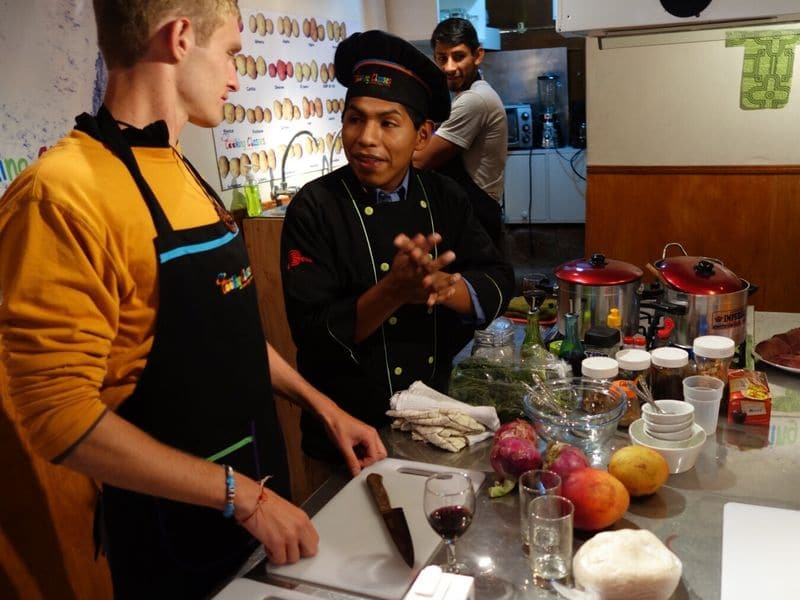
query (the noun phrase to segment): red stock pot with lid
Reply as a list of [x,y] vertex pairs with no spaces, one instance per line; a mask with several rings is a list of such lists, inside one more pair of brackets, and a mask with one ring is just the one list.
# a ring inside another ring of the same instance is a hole
[[[739,277],[716,258],[689,255],[679,243],[671,242],[664,247],[661,259],[654,263],[664,286],[663,302],[685,307],[685,314],[672,314],[675,325],[673,340],[678,345],[690,347],[695,338],[704,335],[720,335],[730,338],[739,345],[746,340],[746,311],[749,297],[757,288],[747,281]],[[682,255],[667,257],[667,251],[673,245],[682,251]]]
[[630,335],[636,332],[639,322],[639,298],[637,293],[641,283],[643,271],[634,265],[619,260],[609,259],[602,254],[596,253],[587,258],[578,259],[561,265],[554,270],[558,283],[558,324],[560,331],[564,334],[564,314],[575,311],[579,316],[579,335],[582,340],[587,329],[596,325],[606,325],[608,316],[612,308],[617,308],[620,312],[622,335]]

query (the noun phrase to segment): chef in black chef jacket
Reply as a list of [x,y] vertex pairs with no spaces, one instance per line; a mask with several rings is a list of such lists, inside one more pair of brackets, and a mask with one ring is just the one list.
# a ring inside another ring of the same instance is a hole
[[[428,145],[434,121],[444,121],[450,113],[450,101],[445,76],[428,58],[409,43],[379,30],[354,34],[339,45],[335,55],[336,78],[348,89],[342,121],[342,142],[349,164],[304,186],[288,206],[282,235],[281,260],[288,319],[297,348],[298,370],[348,412],[375,426],[385,425],[390,396],[418,380],[446,393],[453,356],[470,340],[476,328],[484,327],[505,310],[514,288],[513,268],[500,257],[489,237],[476,218],[463,190],[452,179],[411,167],[412,153]],[[313,459],[331,462],[340,460],[319,426],[308,414],[302,415],[303,451]]]

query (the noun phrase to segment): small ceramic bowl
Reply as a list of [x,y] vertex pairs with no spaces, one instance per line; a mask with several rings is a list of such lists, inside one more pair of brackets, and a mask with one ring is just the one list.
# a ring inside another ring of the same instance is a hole
[[661,424],[667,425],[680,423],[686,420],[689,415],[693,415],[694,411],[694,406],[685,401],[677,400],[656,400],[656,404],[667,412],[664,414],[654,412],[649,403],[642,404],[642,416],[648,423]]
[[690,415],[689,417],[679,423],[673,424],[666,424],[652,423],[645,418],[645,424],[648,431],[656,433],[669,433],[681,431],[685,429],[691,429],[691,426],[694,422],[694,416]]
[[632,444],[651,448],[663,456],[667,462],[670,473],[675,474],[687,471],[694,467],[706,438],[706,433],[697,423],[693,424],[691,437],[687,440],[680,442],[660,440],[647,434],[644,429],[644,419],[639,419],[630,424],[628,432]]
[[673,432],[661,432],[653,429],[649,424],[645,422],[643,431],[651,437],[667,441],[683,441],[689,439],[693,434],[693,428],[694,422],[690,420],[689,424],[678,430]]

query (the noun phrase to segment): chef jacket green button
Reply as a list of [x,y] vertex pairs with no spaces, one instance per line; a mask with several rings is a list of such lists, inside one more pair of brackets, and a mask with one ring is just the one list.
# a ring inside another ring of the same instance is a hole
[[423,201],[420,201],[420,206],[423,208],[427,208],[427,202],[425,200],[421,200]]
[[403,369],[400,367],[395,367],[394,372],[395,375],[398,376],[402,374]]
[[427,315],[428,313],[429,315],[433,313],[433,307],[428,307],[427,311]]
[[388,321],[390,325],[394,325],[396,324],[398,320],[397,318],[393,316]]
[[365,207],[364,211],[367,216],[371,216],[374,212],[374,211],[373,207],[369,206],[368,206],[366,207]]
[[381,271],[384,272],[388,272],[390,267],[388,263],[384,262],[385,263],[381,263],[380,268]]
[[429,356],[428,359],[428,364],[433,364],[434,362],[434,358],[433,356]]

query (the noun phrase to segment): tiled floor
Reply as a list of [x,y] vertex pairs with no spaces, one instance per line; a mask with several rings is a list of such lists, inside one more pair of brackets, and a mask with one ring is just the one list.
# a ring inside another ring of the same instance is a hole
[[584,257],[584,224],[569,224],[565,225],[506,225],[505,253],[514,266],[518,289],[522,276],[532,273],[552,273],[554,268],[564,263]]

